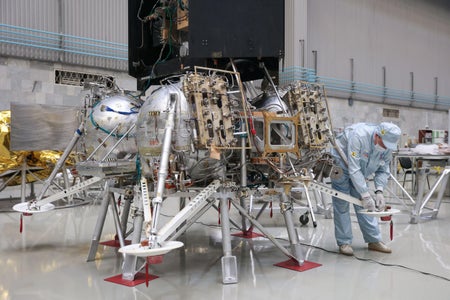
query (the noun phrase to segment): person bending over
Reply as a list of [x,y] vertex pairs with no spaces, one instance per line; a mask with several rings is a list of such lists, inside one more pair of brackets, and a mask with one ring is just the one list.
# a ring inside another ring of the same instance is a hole
[[[384,122],[379,124],[358,123],[345,128],[343,132],[336,137],[336,142],[342,151],[332,149],[331,153],[337,166],[343,169],[342,175],[331,177],[332,186],[335,190],[345,193],[362,200],[362,206],[354,205],[356,215],[364,240],[368,245],[368,249],[385,253],[393,252],[382,241],[377,218],[359,213],[364,208],[370,211],[381,211],[385,209],[385,200],[383,194],[383,190],[387,183],[390,175],[390,163],[392,156],[392,151],[397,149],[397,143],[401,135],[401,131],[399,127],[391,123]],[[353,250],[351,246],[353,237],[352,233],[350,213],[350,203],[332,196],[335,231],[335,236],[340,253],[346,255],[353,255]],[[367,182],[368,177],[374,175],[375,199],[371,196]],[[339,152],[346,158],[343,159]]]

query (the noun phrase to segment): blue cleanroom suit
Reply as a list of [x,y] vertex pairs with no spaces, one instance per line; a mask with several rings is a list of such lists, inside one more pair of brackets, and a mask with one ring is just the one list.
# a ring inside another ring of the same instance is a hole
[[[392,155],[392,151],[388,149],[377,149],[374,144],[374,135],[378,133],[380,129],[379,125],[373,124],[360,123],[347,127],[341,134],[337,136],[337,143],[342,149],[348,160],[348,167],[334,148],[331,153],[337,165],[341,167],[343,171],[343,175],[338,178],[332,178],[332,188],[360,199],[369,193],[369,188],[367,182],[368,177],[374,174],[374,181],[376,190],[383,190],[387,183],[390,173],[389,167]],[[332,199],[334,212],[335,234],[338,245],[352,244],[353,237],[352,233],[349,202],[333,197]],[[378,220],[374,217],[360,214],[361,206],[354,205],[357,218],[365,243],[372,243],[381,241],[381,234],[378,225]]]

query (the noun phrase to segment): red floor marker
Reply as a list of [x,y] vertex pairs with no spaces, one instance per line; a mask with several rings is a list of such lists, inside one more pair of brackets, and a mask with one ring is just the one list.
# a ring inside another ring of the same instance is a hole
[[250,238],[264,237],[264,235],[259,233],[256,233],[252,231],[248,231],[244,232],[240,232],[232,234],[230,235],[238,237],[252,239]]
[[323,265],[316,263],[308,261],[304,261],[303,265],[300,266],[297,261],[296,261],[293,259],[289,259],[289,260],[275,264],[273,265],[289,269],[300,272],[306,271]]
[[[99,242],[99,244],[106,246],[120,248],[120,242],[117,240],[111,240],[107,241]],[[129,240],[125,240],[125,245],[130,245],[131,243],[131,241]]]
[[152,280],[159,278],[158,276],[150,274],[141,273],[137,273],[135,276],[134,280],[126,280],[122,279],[122,274],[117,275],[112,277],[106,278],[104,280],[112,283],[124,285],[129,287],[133,287],[143,283],[147,283]]

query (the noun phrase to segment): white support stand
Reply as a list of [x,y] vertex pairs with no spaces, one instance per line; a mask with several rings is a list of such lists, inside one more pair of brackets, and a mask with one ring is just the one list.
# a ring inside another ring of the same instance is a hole
[[[445,192],[448,181],[448,176],[450,173],[450,166],[447,166],[441,175],[435,183],[427,194],[423,197],[426,180],[421,180],[421,177],[426,176],[424,170],[420,170],[418,174],[419,177],[418,180],[421,184],[419,185],[418,196],[416,200],[414,208],[411,213],[410,223],[414,224],[418,223],[420,218],[430,218],[432,219],[436,218],[442,201],[442,198]],[[433,207],[425,207],[431,198],[438,187],[441,186],[437,198]]]

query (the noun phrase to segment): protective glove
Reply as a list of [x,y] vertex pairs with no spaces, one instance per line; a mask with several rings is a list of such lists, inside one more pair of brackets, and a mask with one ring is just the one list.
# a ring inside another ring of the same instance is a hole
[[384,211],[386,207],[386,204],[385,199],[382,192],[377,192],[375,196],[375,202],[376,208],[380,211]]
[[362,200],[363,208],[367,209],[369,211],[375,211],[376,207],[375,206],[375,202],[373,198],[369,195],[365,196],[362,197]]

